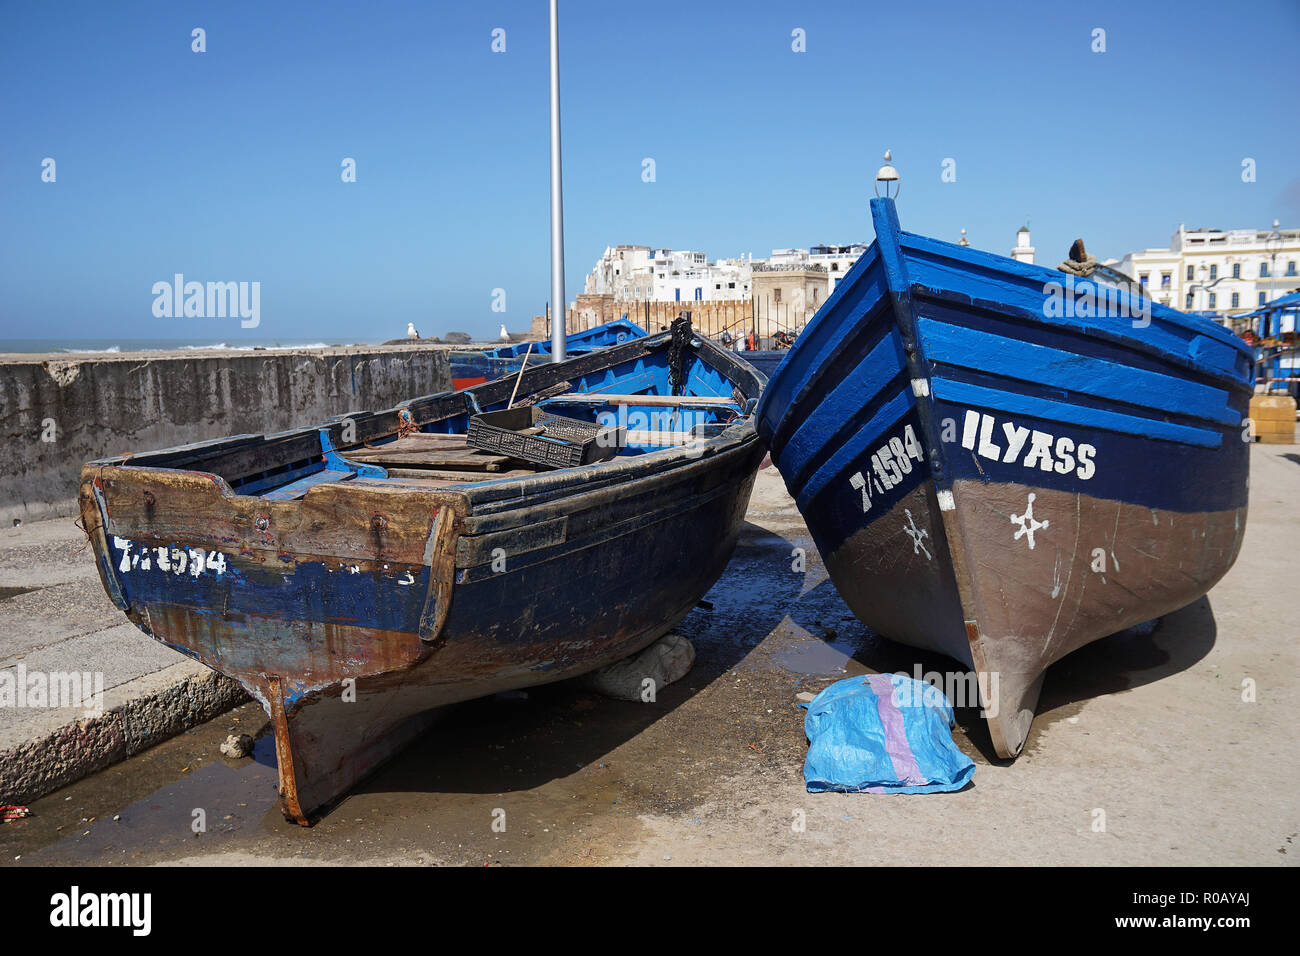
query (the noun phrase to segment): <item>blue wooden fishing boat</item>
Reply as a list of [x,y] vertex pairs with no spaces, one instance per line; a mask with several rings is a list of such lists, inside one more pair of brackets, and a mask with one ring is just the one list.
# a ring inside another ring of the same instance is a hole
[[[516,372],[527,362],[538,364],[551,361],[552,344],[548,339],[479,350],[455,350],[448,354],[454,389],[466,388]],[[584,355],[596,350],[647,336],[646,330],[625,317],[566,336],[566,356]]]
[[605,422],[620,435],[615,457],[595,464],[553,469],[471,447],[464,436],[472,417],[508,408],[517,381],[511,378],[278,434],[248,435],[92,462],[82,469],[81,510],[103,585],[114,604],[146,633],[240,682],[263,706],[273,723],[283,812],[303,825],[427,725],[432,707],[568,678],[635,654],[673,627],[712,586],[733,552],[762,450],[752,417],[763,379],[731,354],[691,334],[688,320],[678,320],[672,332],[638,338],[562,362],[523,369],[515,401],[580,424]]
[[1064,273],[901,231],[893,199],[877,198],[871,204],[876,240],[835,289],[772,376],[759,406],[759,427],[843,598],[862,621],[884,637],[951,656],[975,671],[996,753],[1011,758],[1024,746],[1046,667],[1084,644],[1177,609],[1203,595],[1235,561],[1245,528],[1248,464],[1244,427],[1252,381],[1250,348],[1223,327],[1153,303],[1119,284]]

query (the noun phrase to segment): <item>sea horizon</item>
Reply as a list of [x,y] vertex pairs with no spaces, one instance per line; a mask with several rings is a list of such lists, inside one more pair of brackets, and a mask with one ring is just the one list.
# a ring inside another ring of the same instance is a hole
[[273,339],[237,339],[228,341],[213,336],[191,339],[143,338],[12,338],[0,339],[0,353],[31,354],[107,355],[132,352],[156,352],[218,350],[240,351],[363,346],[379,345],[391,339],[368,338],[310,339],[281,338]]

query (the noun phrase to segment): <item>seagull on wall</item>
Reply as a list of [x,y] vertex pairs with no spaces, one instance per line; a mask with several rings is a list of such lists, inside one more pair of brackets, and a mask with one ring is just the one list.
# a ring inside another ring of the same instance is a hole
[[510,336],[503,322],[500,326],[500,333],[499,337],[502,342],[510,342]]
[[418,331],[415,328],[412,322],[408,322],[407,338],[411,340],[416,340],[420,338]]

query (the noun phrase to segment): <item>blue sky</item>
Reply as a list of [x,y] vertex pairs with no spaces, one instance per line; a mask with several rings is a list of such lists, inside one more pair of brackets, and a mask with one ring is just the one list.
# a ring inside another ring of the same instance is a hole
[[[403,333],[409,320],[427,334],[523,329],[548,298],[547,2],[201,3],[47,3],[0,7],[0,337],[380,340]],[[802,3],[561,0],[568,298],[606,245],[624,242],[698,249],[714,257],[872,238],[867,202],[883,149],[891,147],[903,180],[898,213],[905,229],[955,241],[963,226],[974,246],[1006,254],[1027,219],[1042,263],[1056,263],[1078,235],[1102,258],[1165,243],[1176,225],[1228,227],[1300,224],[1300,133],[1296,105],[1300,5],[1291,0],[1231,6],[1214,3]],[[154,317],[152,285],[179,272],[196,281],[260,281],[262,326],[245,331],[232,319]],[[357,160],[357,183],[340,182],[343,157]],[[206,29],[207,53],[191,52],[192,28]],[[57,182],[41,182],[43,158],[56,159]],[[943,159],[955,159],[957,182],[940,182]],[[1241,161],[1256,160],[1257,182],[1242,183]],[[506,289],[506,314],[491,311],[493,289]],[[491,52],[491,31],[506,30],[506,53]],[[1105,29],[1106,53],[1092,53],[1092,30]],[[806,53],[791,51],[793,29],[806,30]],[[656,182],[642,182],[642,159],[655,159]]]

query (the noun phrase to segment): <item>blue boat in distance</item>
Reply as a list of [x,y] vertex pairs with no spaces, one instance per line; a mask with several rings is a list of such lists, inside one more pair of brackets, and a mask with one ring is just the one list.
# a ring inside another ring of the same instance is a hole
[[[526,361],[531,364],[551,361],[552,343],[548,339],[477,350],[456,350],[449,354],[453,387],[458,390],[496,379],[504,375],[518,372]],[[646,330],[625,317],[566,336],[566,357],[572,357],[648,336]]]
[[1049,664],[1090,642],[1175,610],[1204,595],[1233,565],[1245,528],[1248,478],[1247,409],[1253,387],[1249,346],[1221,326],[1153,303],[1132,290],[901,231],[893,199],[879,197],[870,203],[877,239],[846,274],[773,374],[758,407],[759,428],[841,595],[862,622],[886,638],[948,655],[974,670],[995,750],[1009,759],[1023,748]]
[[[594,350],[648,336],[647,331],[638,324],[629,320],[625,313],[624,317],[584,330],[566,335],[566,353],[570,355],[585,354]],[[501,358],[522,358],[527,352],[530,344],[532,355],[551,355],[552,343],[548,338],[530,343],[518,343],[488,350],[486,354]]]
[[772,350],[749,350],[736,353],[752,366],[766,376],[770,378],[787,354],[786,350],[770,349]]

